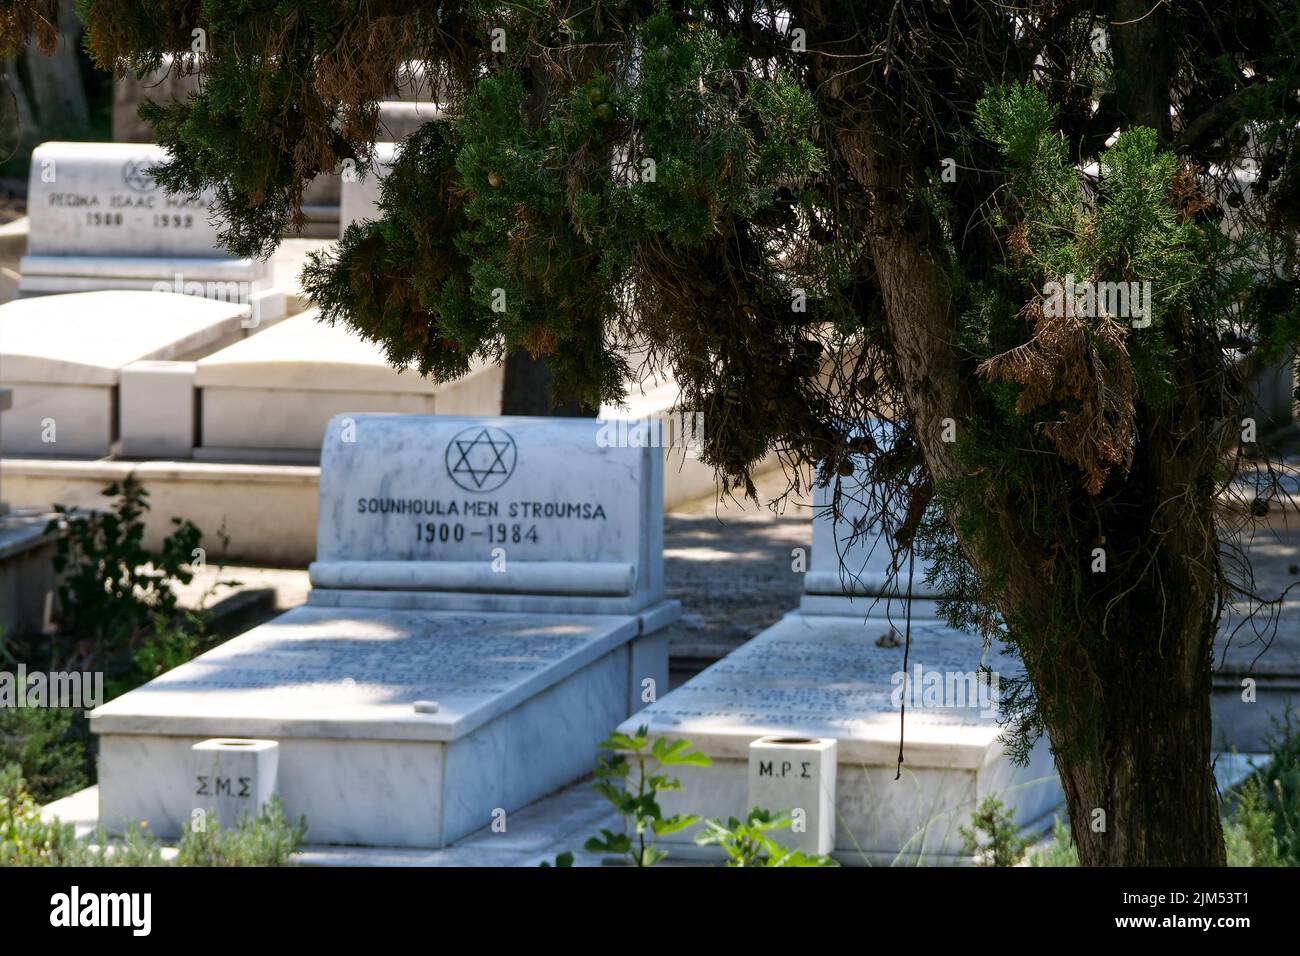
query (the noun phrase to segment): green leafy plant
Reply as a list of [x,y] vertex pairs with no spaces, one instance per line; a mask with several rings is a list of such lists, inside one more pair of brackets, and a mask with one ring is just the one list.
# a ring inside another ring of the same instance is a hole
[[[0,866],[95,866],[132,867],[165,865],[162,844],[143,823],[119,836],[111,836],[101,828],[86,840],[76,838],[74,825],[54,819],[42,819],[40,806],[28,789],[18,765],[11,765],[0,770]],[[236,827],[224,831],[215,823],[202,832],[186,832],[180,840],[172,866],[253,867],[289,866],[292,855],[300,850],[308,828],[303,816],[293,823],[287,822],[279,797],[274,797],[257,813],[243,816]]]
[[1252,778],[1242,787],[1232,812],[1224,822],[1224,831],[1228,865],[1246,867],[1283,865],[1275,830],[1275,818],[1270,806],[1265,787],[1258,778]]
[[570,851],[565,851],[556,856],[554,864],[548,861],[543,861],[538,865],[542,868],[550,868],[553,866],[556,868],[565,868],[572,867],[574,860],[574,854]]
[[781,844],[771,834],[792,825],[793,819],[789,813],[777,813],[755,806],[743,822],[732,816],[725,825],[718,820],[707,820],[703,831],[696,835],[695,842],[701,846],[718,845],[728,855],[727,867],[806,867],[839,866],[834,860],[824,855],[809,855]]
[[[1273,833],[1277,844],[1278,863],[1273,865],[1300,866],[1300,724],[1288,709],[1275,725],[1274,733],[1268,742],[1271,758],[1268,766],[1258,777],[1258,799],[1266,805],[1273,822]],[[1243,801],[1241,812],[1247,812]]]
[[52,866],[79,865],[84,859],[84,847],[76,838],[73,826],[55,820],[47,821],[42,819],[39,806],[25,786],[20,768],[15,763],[0,769],[0,866]]
[[156,867],[166,865],[163,856],[161,842],[150,833],[143,821],[139,826],[130,829],[120,836],[113,838],[101,827],[83,844],[83,857],[79,865],[101,867]]
[[109,510],[81,515],[76,507],[54,506],[58,517],[51,520],[46,530],[62,529],[54,560],[55,571],[62,576],[58,589],[58,621],[61,631],[94,641],[97,647],[125,648],[158,614],[170,618],[178,605],[172,582],[190,583],[194,576],[189,564],[203,534],[192,522],[175,517],[170,520],[176,529],[164,539],[160,553],[144,548],[145,515],[149,508],[147,491],[131,477],[108,485],[101,493],[117,501]]
[[214,821],[198,832],[186,830],[178,846],[177,864],[183,866],[261,867],[289,866],[292,855],[300,849],[307,833],[305,816],[292,823],[287,820],[279,796],[274,796],[258,813],[243,816],[235,828],[223,831]]
[[665,817],[658,801],[659,794],[681,790],[680,780],[662,772],[663,768],[678,766],[706,767],[712,763],[709,757],[697,751],[689,751],[689,741],[660,738],[650,741],[647,727],[642,726],[631,736],[614,731],[600,746],[615,753],[611,758],[601,758],[597,766],[595,788],[622,814],[624,826],[620,833],[602,829],[601,836],[589,838],[584,846],[588,851],[619,854],[638,867],[653,866],[669,854],[657,845],[658,838],[683,830],[700,821],[697,815],[678,814]]
[[202,612],[186,611],[171,619],[159,615],[154,618],[151,629],[142,633],[126,667],[113,675],[107,682],[106,693],[108,699],[113,699],[187,662],[215,646],[221,639],[210,631]]
[[25,781],[27,791],[41,804],[61,798],[86,786],[89,761],[87,754],[87,729],[79,711],[66,708],[23,707],[19,708],[0,708],[0,768],[12,765],[19,769]]
[[1022,860],[1029,842],[1021,836],[1012,812],[1006,808],[998,797],[990,795],[983,800],[972,817],[971,827],[959,827],[958,831],[962,838],[964,852],[973,857],[977,866],[1002,867],[1015,866]]

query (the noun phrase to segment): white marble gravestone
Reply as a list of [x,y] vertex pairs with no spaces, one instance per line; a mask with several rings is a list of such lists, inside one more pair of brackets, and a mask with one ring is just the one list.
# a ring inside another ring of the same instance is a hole
[[198,805],[189,755],[194,744],[212,737],[275,740],[279,746],[277,786],[288,814],[307,816],[310,842],[437,848],[495,822],[509,827],[509,814],[590,770],[603,735],[639,705],[641,689],[666,686],[668,625],[679,608],[663,598],[661,462],[649,449],[599,448],[595,420],[356,415],[331,420],[323,453],[318,553],[308,603],[93,711],[90,722],[100,741],[100,821],[113,828],[148,821],[153,832],[174,837]]
[[0,382],[13,391],[13,405],[5,414],[0,452],[14,456],[100,457],[109,454],[120,430],[117,390],[122,368],[144,360],[185,360],[242,338],[247,310],[243,306],[170,293],[106,291],[40,297],[0,304]]
[[209,197],[168,196],[149,171],[168,157],[164,149],[152,144],[47,142],[32,152],[28,207],[30,223],[27,253],[20,261],[19,295],[122,289],[168,291],[249,305],[253,322],[274,321],[285,314],[285,294],[273,288],[268,262],[233,258],[217,243],[218,227],[210,215]]
[[[652,736],[687,740],[714,760],[709,768],[680,768],[684,789],[661,800],[665,813],[689,812],[708,817],[744,817],[747,812],[749,753],[752,742],[766,736],[833,739],[837,744],[835,856],[844,863],[951,862],[959,857],[962,842],[958,830],[985,796],[997,793],[1023,826],[1043,823],[1060,800],[1060,785],[1045,741],[1038,742],[1027,767],[1016,767],[1004,753],[997,717],[997,693],[1003,679],[1022,672],[1019,663],[985,648],[980,637],[947,627],[935,616],[934,593],[923,588],[921,561],[914,568],[910,649],[904,662],[907,603],[905,567],[901,587],[889,587],[890,548],[873,527],[855,536],[863,511],[847,495],[852,479],[843,479],[839,525],[835,527],[828,507],[834,488],[817,490],[813,550],[802,607],[622,724],[625,733],[647,725]],[[676,853],[691,852],[692,829],[668,837]],[[904,735],[904,762],[898,774],[900,728]],[[906,724],[900,726],[901,705],[906,703]],[[996,683],[983,676],[985,667],[996,676]]]
[[[926,581],[932,566],[918,556],[909,564],[907,552],[899,552],[891,538],[899,522],[893,518],[894,527],[883,529],[877,519],[886,503],[891,516],[903,512],[901,502],[879,500],[880,491],[857,472],[851,477],[833,477],[827,485],[815,487],[812,553],[800,606],[802,613],[881,618],[902,625],[910,598],[912,618],[936,619],[939,615],[936,603],[943,595]],[[883,422],[873,429],[882,443],[889,440],[890,428]]]
[[340,217],[340,235],[354,222],[379,219],[380,215],[379,204],[381,182],[395,161],[399,147],[398,142],[377,142],[375,146],[375,157],[369,172],[362,176],[354,171],[343,177],[341,188]]
[[501,367],[478,364],[465,377],[445,384],[421,377],[414,370],[399,371],[391,367],[380,348],[342,325],[322,322],[314,308],[198,360],[194,380],[201,408],[202,436],[193,456],[202,460],[312,462],[318,459],[326,423],[335,415],[347,412],[384,412],[418,414],[495,414],[501,409]]

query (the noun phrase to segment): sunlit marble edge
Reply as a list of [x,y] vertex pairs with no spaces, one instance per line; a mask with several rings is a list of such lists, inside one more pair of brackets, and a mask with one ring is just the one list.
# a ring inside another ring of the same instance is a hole
[[[175,714],[177,692],[167,692],[154,709],[148,708],[150,683],[89,712],[92,733],[179,736],[243,737],[450,742],[465,736],[641,635],[640,621],[636,617],[595,615],[571,616],[552,615],[554,623],[579,617],[585,626],[607,628],[569,654],[459,715],[410,713],[407,717],[349,715],[336,717],[233,716],[216,712]],[[215,652],[236,649],[238,642],[261,630],[257,628],[168,673],[174,679],[183,679],[189,670],[198,671]],[[272,626],[296,615],[295,609],[263,627]],[[237,694],[239,689],[221,688],[222,695]],[[538,623],[546,624],[546,615],[538,615]]]
[[[901,631],[907,620],[907,600],[897,596],[889,597],[881,595],[860,594],[855,596],[805,593],[801,597],[799,609],[791,613],[824,618],[838,617],[885,622],[894,626]],[[924,598],[914,598],[911,603],[912,622],[927,621],[934,623],[942,623],[936,600]]]
[[523,594],[415,591],[373,591],[314,588],[308,596],[307,605],[319,607],[353,607],[369,609],[426,610],[592,615],[637,615],[645,622],[658,621],[657,627],[665,626],[679,615],[680,603],[673,601],[664,601],[661,595],[643,593],[617,598],[565,595],[554,596]]

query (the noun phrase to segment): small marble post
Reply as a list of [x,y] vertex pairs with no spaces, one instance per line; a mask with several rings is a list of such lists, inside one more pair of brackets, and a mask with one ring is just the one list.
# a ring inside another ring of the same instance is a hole
[[237,825],[241,817],[255,815],[277,791],[278,742],[270,740],[215,738],[193,745],[194,778],[192,782],[196,810],[204,810],[219,823],[222,829],[229,829]]
[[791,827],[773,831],[769,834],[782,845],[811,854],[827,854],[835,847],[835,798],[837,774],[837,744],[836,739],[770,736],[753,741],[749,748],[749,768],[746,810],[758,807],[775,812],[790,812],[794,819]]

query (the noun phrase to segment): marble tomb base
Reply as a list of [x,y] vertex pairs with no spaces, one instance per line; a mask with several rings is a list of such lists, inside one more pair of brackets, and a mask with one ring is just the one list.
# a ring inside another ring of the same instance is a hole
[[192,745],[213,737],[270,739],[279,742],[278,788],[288,814],[307,816],[310,842],[435,849],[494,822],[494,814],[513,812],[589,771],[603,736],[629,713],[639,675],[659,669],[666,681],[667,632],[638,640],[641,625],[636,615],[547,615],[302,607],[247,633],[93,712],[92,727],[100,739],[99,822],[114,830],[146,821],[161,838],[175,838],[202,801],[190,772]]
[[[792,614],[622,724],[626,733],[646,724],[652,738],[686,739],[714,760],[709,768],[671,768],[682,779],[683,791],[662,796],[664,814],[683,812],[724,819],[746,815],[750,742],[764,736],[835,739],[838,751],[835,854],[847,862],[882,864],[955,862],[963,846],[959,832],[983,797],[997,793],[1022,825],[1049,825],[1051,812],[1062,800],[1059,781],[1045,740],[1038,742],[1027,767],[1015,767],[1003,751],[995,712],[968,681],[984,656],[980,639],[933,621],[913,621],[908,670],[914,691],[908,695],[902,776],[895,780],[900,734],[899,709],[892,699],[903,669],[903,647],[876,644],[890,629],[885,620]],[[925,706],[925,677],[917,678],[935,673],[958,689],[939,698],[939,706]],[[693,853],[694,828],[667,837],[670,853]],[[1009,663],[989,654],[989,667],[1002,674]],[[964,692],[968,706],[949,706]]]

